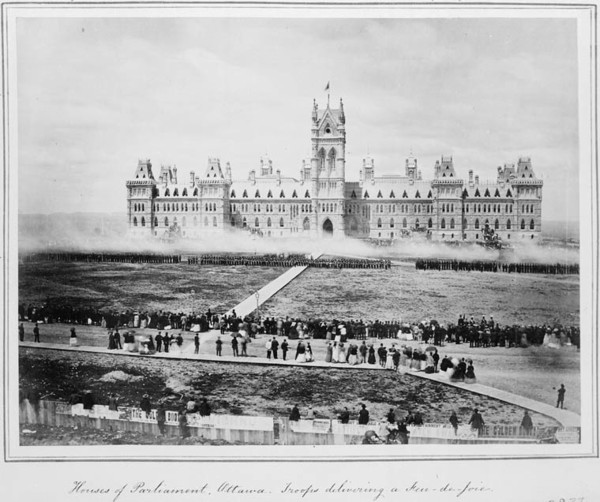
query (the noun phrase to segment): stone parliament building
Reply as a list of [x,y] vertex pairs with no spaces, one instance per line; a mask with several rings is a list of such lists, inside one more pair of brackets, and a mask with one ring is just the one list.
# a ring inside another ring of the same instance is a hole
[[219,158],[209,158],[205,172],[199,176],[191,172],[187,181],[178,179],[177,167],[162,166],[158,178],[154,177],[150,160],[139,160],[133,179],[126,182],[129,230],[136,236],[199,238],[226,231],[243,231],[267,237],[311,237],[341,236],[388,241],[418,233],[434,240],[457,241],[478,241],[491,231],[502,240],[538,239],[541,233],[542,180],[536,177],[529,157],[519,157],[517,164],[507,164],[497,169],[497,180],[482,183],[471,169],[466,180],[458,177],[451,156],[443,156],[434,164],[433,179],[423,180],[415,158],[411,155],[405,162],[404,173],[375,176],[375,161],[369,156],[363,159],[359,181],[347,181],[345,176],[346,120],[343,103],[341,99],[338,108],[321,109],[313,102],[311,134],[312,156],[303,162],[299,178],[283,176],[279,169],[274,171],[271,159],[261,158],[259,171],[251,170],[246,180],[233,180],[229,163],[222,168]]

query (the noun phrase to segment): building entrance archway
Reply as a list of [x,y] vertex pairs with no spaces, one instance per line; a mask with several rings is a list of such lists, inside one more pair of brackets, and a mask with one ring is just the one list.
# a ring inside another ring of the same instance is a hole
[[323,223],[322,229],[325,236],[332,236],[333,234],[333,225],[330,219],[327,218]]

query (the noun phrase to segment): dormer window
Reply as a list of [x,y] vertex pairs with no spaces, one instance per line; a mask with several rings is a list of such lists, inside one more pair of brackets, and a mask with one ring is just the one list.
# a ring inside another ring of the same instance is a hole
[[325,133],[327,134],[331,134],[331,128],[329,124],[327,124],[325,128]]

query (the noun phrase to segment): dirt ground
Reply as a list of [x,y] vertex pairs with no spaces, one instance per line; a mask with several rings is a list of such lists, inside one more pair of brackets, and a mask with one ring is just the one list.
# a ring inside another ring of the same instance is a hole
[[[373,420],[383,420],[390,408],[422,413],[425,421],[433,423],[446,423],[452,411],[456,411],[462,424],[468,422],[474,408],[479,408],[487,424],[519,425],[524,409],[460,389],[395,372],[354,369],[279,367],[196,361],[155,359],[148,357],[132,358],[116,357],[110,354],[95,354],[22,348],[20,355],[20,389],[22,393],[34,392],[49,399],[66,400],[76,391],[87,389],[92,391],[97,403],[107,403],[109,393],[115,393],[122,406],[137,406],[144,394],[148,394],[153,405],[164,400],[168,409],[179,409],[191,397],[198,399],[206,397],[216,413],[262,416],[287,416],[295,403],[304,414],[311,405],[318,418],[336,418],[347,406],[355,420],[361,403],[366,404]],[[543,426],[557,425],[553,419],[533,413],[534,425]],[[102,378],[114,371],[123,372],[119,380]]]

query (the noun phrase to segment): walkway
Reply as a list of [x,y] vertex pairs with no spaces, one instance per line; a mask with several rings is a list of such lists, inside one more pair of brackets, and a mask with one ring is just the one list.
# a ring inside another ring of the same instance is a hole
[[[239,364],[252,364],[262,366],[286,366],[290,367],[299,366],[307,368],[331,368],[341,370],[359,370],[386,371],[381,366],[365,364],[353,366],[346,364],[327,363],[322,361],[314,361],[310,363],[299,363],[292,360],[287,361],[253,357],[247,357],[219,356],[207,354],[193,355],[193,345],[189,344],[181,350],[175,349],[168,353],[162,352],[147,356],[122,350],[109,350],[103,347],[84,346],[72,347],[67,345],[46,343],[20,342],[20,347],[57,350],[76,352],[109,354],[113,356],[145,357],[178,360],[190,360],[202,362],[213,362]],[[460,382],[449,382],[442,373],[432,374],[408,371],[401,367],[400,374],[408,374],[417,378],[427,379],[489,397],[511,404],[551,417],[565,427],[580,427],[580,416],[570,411],[558,409],[548,404],[477,383],[473,384],[467,384]],[[213,331],[210,335],[217,336],[218,331]],[[289,352],[293,355],[294,351]]]
[[[263,304],[297,277],[309,267],[307,266],[294,266],[289,269],[255,293],[244,300],[226,313],[227,316],[231,316],[234,309],[238,317],[244,317],[249,315],[257,309],[257,301],[259,306]],[[312,253],[313,260],[319,258],[323,253]]]

